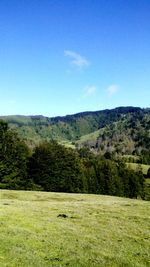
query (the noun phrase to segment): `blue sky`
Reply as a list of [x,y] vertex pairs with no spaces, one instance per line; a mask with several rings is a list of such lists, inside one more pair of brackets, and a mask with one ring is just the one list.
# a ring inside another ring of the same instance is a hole
[[150,107],[150,0],[144,0],[46,0],[0,0],[0,96],[0,115],[20,114],[29,115],[33,115],[40,114],[48,116],[53,116],[71,114],[83,111],[98,110],[120,106],[126,106],[130,105],[144,107]]

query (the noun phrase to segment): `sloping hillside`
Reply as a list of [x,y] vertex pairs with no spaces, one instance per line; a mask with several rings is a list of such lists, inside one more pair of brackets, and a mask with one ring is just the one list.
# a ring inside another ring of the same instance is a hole
[[81,137],[77,143],[79,147],[86,146],[94,149],[98,151],[105,152],[107,151],[112,152],[116,152],[120,154],[133,154],[137,155],[141,153],[142,150],[150,150],[150,114],[148,110],[143,110],[139,112],[137,112],[124,114],[118,121],[112,122],[92,134],[86,135]]
[[22,138],[28,142],[28,144],[33,145],[43,140],[49,140],[54,139],[59,141],[66,140],[70,141],[74,141],[78,140],[81,136],[86,135],[110,125],[112,125],[112,123],[120,121],[122,119],[124,119],[130,114],[131,117],[137,116],[137,114],[142,114],[143,117],[145,113],[146,114],[150,114],[150,111],[138,108],[132,107],[121,107],[110,110],[105,110],[93,112],[85,112],[72,115],[68,115],[63,117],[58,117],[50,118],[42,116],[4,116],[0,118],[7,121],[12,128],[16,128],[19,134]]

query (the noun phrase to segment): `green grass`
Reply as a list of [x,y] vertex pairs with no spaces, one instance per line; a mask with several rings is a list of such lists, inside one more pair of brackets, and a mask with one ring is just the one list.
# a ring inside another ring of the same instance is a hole
[[150,178],[147,178],[146,180],[146,184],[150,186]]
[[59,141],[58,143],[65,146],[66,147],[75,149],[75,145],[73,145],[71,141],[63,140]]
[[139,156],[135,155],[129,155],[131,154],[127,155],[123,155],[122,158],[129,160],[130,159],[137,161],[135,160],[139,160]]
[[[150,258],[150,207],[149,202],[138,200],[134,200],[116,197],[80,194],[71,194],[39,192],[9,191],[5,190],[0,190],[0,267],[20,267],[18,266],[28,267],[32,266],[39,267],[67,266],[74,267],[89,267],[94,266],[101,267],[105,266],[110,267],[120,266],[121,267],[138,267],[149,266]],[[61,214],[65,214],[66,218],[59,216]]]
[[141,166],[143,173],[143,174],[147,174],[147,172],[150,167],[150,165],[141,164],[135,163],[126,163],[128,167],[129,167],[134,170],[135,170],[139,167],[137,166]]
[[99,130],[92,132],[92,133],[81,136],[79,140],[75,142],[79,144],[87,141],[96,141],[99,136],[100,132],[100,130]]

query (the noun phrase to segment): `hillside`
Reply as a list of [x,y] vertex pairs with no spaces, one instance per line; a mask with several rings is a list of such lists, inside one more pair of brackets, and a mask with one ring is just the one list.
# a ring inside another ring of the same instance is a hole
[[6,120],[11,128],[15,128],[19,134],[31,147],[43,140],[56,140],[65,144],[73,142],[74,145],[81,147],[84,145],[91,147],[96,150],[105,152],[108,151],[114,151],[125,154],[139,153],[142,149],[146,149],[150,144],[150,109],[143,109],[136,107],[119,107],[114,109],[91,112],[85,112],[67,116],[50,118],[42,116],[1,116],[0,118]]
[[124,155],[124,154],[129,155],[140,155],[142,150],[150,150],[150,115],[149,110],[142,110],[140,111],[136,111],[132,113],[130,112],[126,114],[122,114],[121,118],[114,122],[111,122],[104,127],[93,133],[81,137],[77,143],[79,147],[83,146],[87,146],[101,152],[107,152],[105,151],[114,152]]
[[148,202],[139,200],[133,200],[125,198],[79,194],[65,194],[55,193],[0,190],[0,195],[1,199],[0,204],[0,266],[24,267],[29,266],[35,267],[40,266],[46,267],[51,266],[89,267],[93,266],[98,267],[114,267],[118,266],[137,267],[142,267],[149,266],[149,251],[150,247],[149,234],[150,211]]

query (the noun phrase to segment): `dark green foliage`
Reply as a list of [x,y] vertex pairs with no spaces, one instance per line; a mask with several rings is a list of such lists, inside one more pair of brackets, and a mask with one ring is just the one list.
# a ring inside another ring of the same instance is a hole
[[[110,110],[105,110],[93,112],[85,112],[72,115],[68,115],[63,117],[58,117],[50,118],[42,116],[10,116],[4,117],[8,122],[11,127],[16,127],[20,137],[22,138],[32,147],[38,144],[42,141],[46,141],[55,140],[59,141],[64,140],[72,141],[76,142],[80,137],[86,135],[95,131],[100,130],[100,135],[97,141],[89,142],[93,140],[89,140],[86,144],[90,147],[91,143],[95,150],[99,149],[103,147],[104,153],[108,150],[112,149],[119,153],[134,153],[132,152],[139,153],[138,145],[142,146],[143,149],[148,147],[146,146],[150,140],[148,133],[150,126],[150,109],[143,109],[132,107],[121,107]],[[120,145],[119,142],[123,142]]]
[[[128,197],[135,198],[139,197],[143,199],[145,198],[144,191],[144,177],[142,171],[140,167],[135,171],[128,169],[126,164],[122,160],[118,159],[114,161],[111,154],[106,154],[105,157],[87,154],[91,156],[82,157],[82,161],[84,165],[84,173],[87,180],[88,188],[88,192],[91,193],[103,194],[120,196],[124,196]],[[84,149],[80,149],[79,153],[81,156],[81,151]]]
[[6,122],[2,121],[0,121],[0,187],[5,188],[18,189],[22,189],[27,188],[28,184],[27,179],[27,162],[29,154],[29,150],[25,143],[21,141],[16,132],[13,131],[8,129],[8,126]]
[[81,169],[81,165],[78,154],[74,151],[72,149],[68,149],[58,144],[54,141],[47,143],[48,142],[43,143],[36,147],[34,152],[30,160],[29,165],[29,176],[33,179],[34,183],[40,185],[42,189],[47,191],[70,192],[84,192],[85,186],[83,177]]
[[28,176],[27,167],[28,160],[30,156],[30,152],[29,149],[25,143],[25,142],[20,139],[15,131],[9,129],[7,122],[1,121],[0,122],[0,188],[19,189],[35,189],[39,186],[35,186],[29,178]]
[[79,149],[78,148],[78,153],[80,157],[81,158],[90,159],[88,158],[93,158],[93,154],[88,147],[83,147]]
[[148,177],[146,180],[145,178],[144,191],[144,199],[150,201],[150,180]]
[[88,192],[92,193],[112,195],[120,196],[124,196],[134,198],[140,197],[144,200],[144,178],[142,172],[138,171],[135,172],[135,171],[127,169],[125,164],[121,161],[117,162],[101,157],[96,157],[95,159],[91,160],[87,160],[84,162],[85,166],[85,173],[88,183]]
[[147,142],[147,150],[145,149],[141,151],[138,162],[142,164],[145,164],[150,165],[150,146]]
[[120,158],[114,157],[114,153],[108,151],[102,156],[91,152],[88,147],[84,147],[78,150],[74,150],[70,148],[67,148],[57,143],[56,141],[44,142],[34,148],[31,154],[29,153],[29,149],[21,139],[20,139],[15,131],[9,129],[7,123],[3,121],[0,121],[0,188],[19,189],[41,190],[59,192],[72,192],[91,193],[112,195],[129,197],[132,198],[145,198],[145,194],[148,195],[144,188],[144,179],[142,171],[140,167],[135,171],[128,169],[125,164]]
[[150,164],[150,114],[149,110],[145,109],[146,110],[137,110],[130,112],[122,112],[116,121],[110,120],[108,124],[103,127],[104,128],[99,127],[99,135],[96,140],[91,140],[89,134],[89,141],[86,136],[85,142],[81,140],[84,140],[83,136],[77,143],[79,147],[87,146],[93,150],[99,153],[103,154],[108,153],[112,153],[120,155],[130,155],[139,156],[138,162],[145,164]]
[[150,178],[150,167],[147,172],[147,177]]

